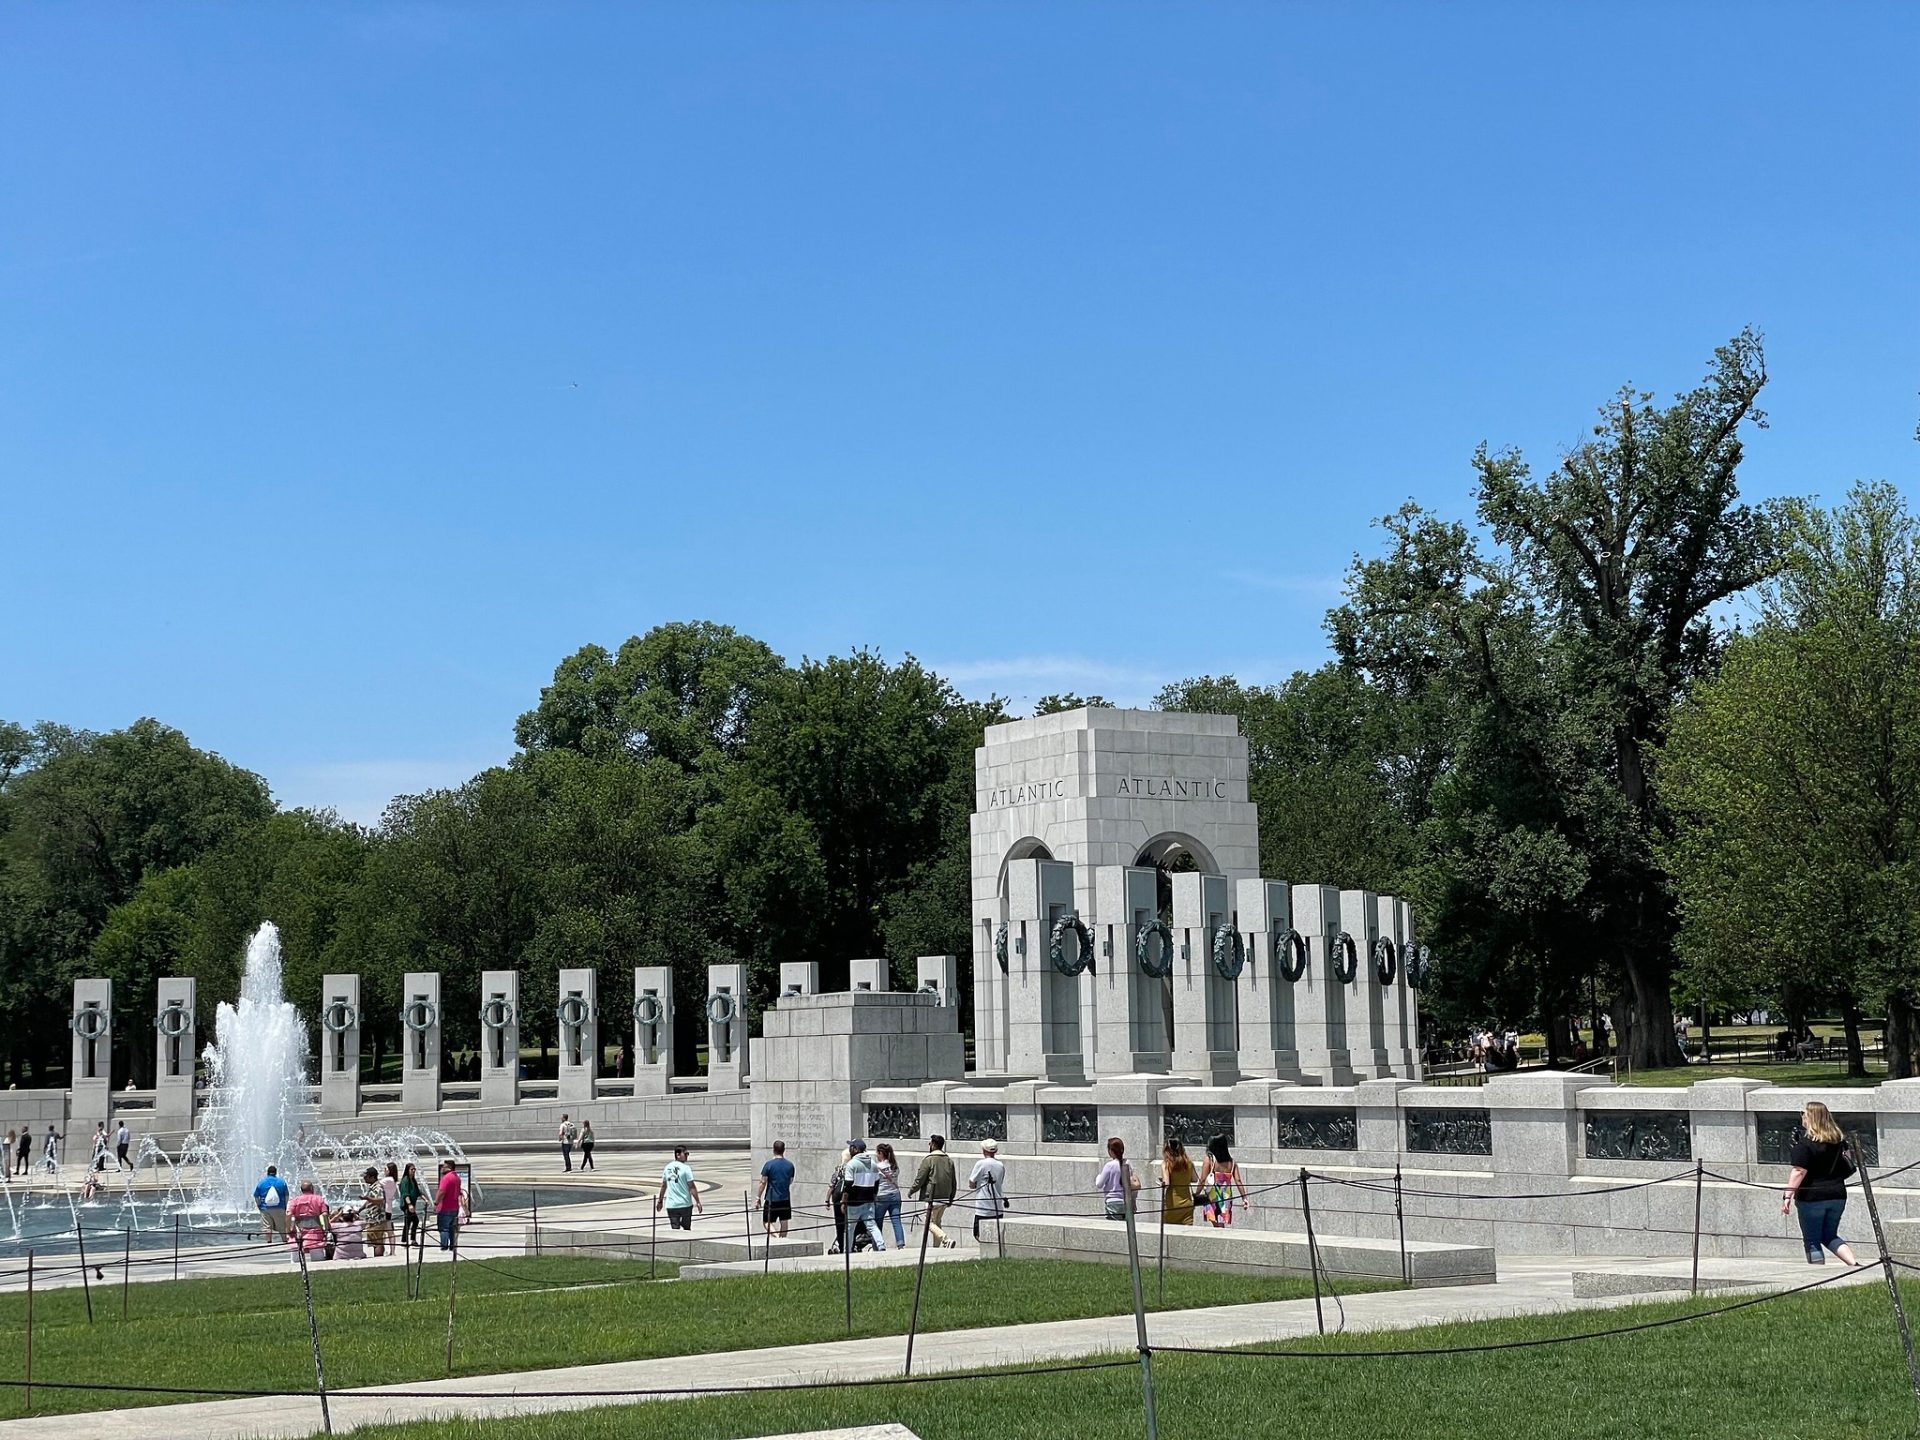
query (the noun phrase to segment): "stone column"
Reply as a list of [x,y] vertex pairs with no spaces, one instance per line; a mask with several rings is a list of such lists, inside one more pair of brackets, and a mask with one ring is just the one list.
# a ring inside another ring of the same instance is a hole
[[1352,1085],[1359,1077],[1355,1074],[1348,1047],[1345,987],[1333,978],[1333,956],[1340,930],[1339,891],[1333,887],[1315,884],[1296,884],[1291,891],[1293,925],[1307,941],[1309,954],[1306,972],[1293,988],[1296,1039],[1302,1075],[1329,1085]]
[[[1094,981],[1096,1021],[1095,1074],[1166,1073],[1171,1063],[1167,1019],[1170,978],[1148,975],[1138,960],[1137,945],[1141,928],[1158,921],[1157,876],[1152,867],[1099,866],[1094,871],[1095,926],[1098,972]],[[1175,948],[1170,934],[1157,932],[1145,942],[1167,964],[1173,963]]]
[[405,972],[403,983],[401,1015],[402,1061],[401,1108],[408,1113],[438,1112],[441,1102],[441,1050],[440,975],[436,972]]
[[1356,958],[1355,975],[1345,995],[1351,1060],[1355,1070],[1365,1078],[1385,1078],[1393,1074],[1386,1047],[1385,1018],[1385,990],[1377,982],[1373,959],[1373,947],[1379,936],[1374,895],[1361,889],[1340,891],[1340,917],[1342,930],[1352,941]]
[[674,1039],[673,970],[669,966],[648,966],[633,968],[632,1041],[634,1096],[671,1094]]
[[971,981],[974,1003],[975,1069],[983,1073],[1002,1073],[1007,1067],[1007,1028],[1012,939],[1004,900],[995,899],[984,906],[977,904],[973,927],[974,961]]
[[321,995],[321,1111],[323,1118],[351,1118],[360,1112],[360,977],[356,974],[324,974]]
[[782,996],[797,994],[814,994],[819,992],[819,968],[817,962],[781,962],[780,967],[780,992]]
[[1064,862],[1025,859],[1009,865],[1008,1073],[1066,1083],[1084,1083],[1085,1067],[1081,1029],[1082,975],[1069,976],[1057,971],[1048,958],[1053,923],[1074,912],[1073,887],[1074,866]]
[[1400,960],[1400,970],[1396,989],[1402,1050],[1395,1058],[1401,1074],[1417,1080],[1423,1076],[1423,1050],[1418,1028],[1418,993],[1410,979],[1416,948],[1413,913],[1407,901],[1397,898],[1393,903],[1394,933]]
[[82,978],[74,980],[71,1025],[70,1114],[77,1130],[107,1119],[111,1109],[111,1044],[113,1023],[112,980],[104,978]]
[[955,1007],[958,1003],[957,955],[938,955],[916,957],[916,991],[934,993],[942,1007]]
[[1287,957],[1275,949],[1276,938],[1282,941],[1292,926],[1291,888],[1286,882],[1264,879],[1242,879],[1236,883],[1237,922],[1247,947],[1247,964],[1240,983],[1238,1064],[1248,1076],[1298,1081],[1302,1074],[1295,1031],[1293,984],[1280,972]]
[[710,1092],[741,1090],[745,1085],[749,1071],[746,966],[734,963],[709,967],[707,1024],[708,1046],[708,1087]]
[[862,958],[850,960],[850,989],[884,993],[892,991],[890,962],[883,958]]
[[191,1130],[195,1107],[194,1077],[197,1054],[196,980],[189,977],[165,977],[158,982],[156,993],[156,1027],[155,1110],[156,1128]]
[[576,1104],[594,1099],[599,1060],[597,974],[593,968],[565,968],[558,972],[556,1015],[560,1040],[557,1097],[561,1103]]
[[1172,875],[1174,920],[1177,951],[1173,977],[1173,1071],[1207,1085],[1230,1085],[1238,1079],[1239,1028],[1237,982],[1219,974],[1213,962],[1213,948],[1217,934],[1235,934],[1228,882],[1224,876],[1187,873]]
[[1388,984],[1381,986],[1376,973],[1370,976],[1371,982],[1380,992],[1383,1021],[1383,1047],[1390,1074],[1410,1079],[1409,1053],[1405,1031],[1406,968],[1400,926],[1402,902],[1391,896],[1378,895],[1373,897],[1373,923],[1376,936],[1375,946],[1384,944],[1392,957],[1394,975]]
[[520,973],[516,970],[489,970],[482,973],[481,1004],[481,1104],[486,1107],[511,1107],[517,1104],[520,1057]]
[[1493,1151],[1491,1169],[1508,1174],[1528,1174],[1562,1178],[1573,1175],[1580,1148],[1581,1121],[1575,1098],[1579,1091],[1610,1083],[1595,1076],[1560,1072],[1490,1076],[1481,1092],[1491,1120]]

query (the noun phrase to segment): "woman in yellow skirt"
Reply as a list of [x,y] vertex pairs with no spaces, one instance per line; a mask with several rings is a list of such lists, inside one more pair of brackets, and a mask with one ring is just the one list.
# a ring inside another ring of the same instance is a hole
[[1163,1189],[1163,1223],[1178,1225],[1193,1224],[1195,1207],[1192,1189],[1195,1177],[1195,1169],[1179,1139],[1169,1139],[1164,1143],[1159,1175]]

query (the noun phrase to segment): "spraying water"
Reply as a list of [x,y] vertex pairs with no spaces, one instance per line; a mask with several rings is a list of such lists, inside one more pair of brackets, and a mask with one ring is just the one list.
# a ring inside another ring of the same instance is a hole
[[203,1121],[197,1159],[203,1164],[198,1200],[215,1208],[240,1212],[250,1207],[253,1184],[269,1164],[279,1165],[282,1174],[295,1174],[296,1144],[302,1137],[298,1108],[305,1098],[307,1031],[294,1006],[284,999],[281,950],[278,929],[270,922],[262,924],[248,945],[238,1003],[217,1005],[214,1042],[204,1051],[215,1099]]

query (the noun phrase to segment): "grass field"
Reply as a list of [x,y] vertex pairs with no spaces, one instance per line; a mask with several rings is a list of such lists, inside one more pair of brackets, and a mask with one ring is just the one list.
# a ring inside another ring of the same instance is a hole
[[[479,1374],[846,1338],[843,1278],[837,1271],[665,1284],[648,1282],[644,1262],[518,1258],[460,1262],[453,1374]],[[309,1389],[313,1382],[312,1360],[298,1271],[281,1275],[144,1284],[130,1287],[130,1319],[121,1320],[119,1286],[94,1285],[95,1324],[88,1326],[79,1289],[42,1292],[35,1300],[34,1379],[170,1386]],[[316,1269],[316,1304],[329,1387],[342,1388],[444,1376],[449,1266],[427,1267],[423,1299],[408,1301],[400,1268],[347,1270],[337,1265]],[[921,1329],[931,1331],[1123,1313],[1132,1305],[1125,1269],[1060,1261],[1011,1261],[930,1266],[921,1311]],[[905,1334],[911,1298],[913,1270],[854,1267],[854,1336]],[[1167,1309],[1294,1298],[1311,1292],[1306,1279],[1258,1279],[1169,1271]],[[25,1297],[0,1298],[0,1379],[24,1376]],[[35,1415],[167,1401],[105,1392],[36,1390]],[[24,1414],[21,1389],[0,1389],[0,1419]],[[1348,1293],[1369,1287],[1342,1281]]]
[[1814,1061],[1759,1064],[1702,1064],[1622,1073],[1620,1083],[1638,1086],[1687,1086],[1701,1080],[1739,1076],[1779,1086],[1836,1089],[1868,1087],[1882,1083],[1886,1078],[1884,1065],[1869,1061],[1867,1077],[1851,1078],[1846,1075],[1844,1061]]
[[[1748,1440],[1763,1436],[1908,1438],[1916,1433],[1916,1408],[1896,1339],[1883,1284],[1781,1299],[1734,1313],[1625,1337],[1483,1354],[1409,1358],[1224,1358],[1160,1354],[1153,1362],[1160,1435],[1173,1439],[1297,1435],[1319,1440],[1488,1440],[1489,1436],[1591,1437],[1595,1440]],[[991,1373],[949,1383],[744,1395],[483,1422],[448,1420],[356,1430],[357,1440],[626,1440],[722,1440],[896,1420],[927,1440],[1132,1440],[1144,1434],[1139,1370],[1129,1367],[1054,1376],[993,1378]],[[1340,1352],[1485,1344],[1604,1329],[1726,1303],[1722,1300],[1530,1319],[1491,1321],[1296,1344],[1297,1350]],[[1904,1287],[1909,1314],[1920,1308],[1920,1287]]]

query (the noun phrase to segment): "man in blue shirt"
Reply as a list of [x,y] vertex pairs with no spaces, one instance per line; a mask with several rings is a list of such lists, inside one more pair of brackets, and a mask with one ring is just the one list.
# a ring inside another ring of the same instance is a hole
[[784,1157],[784,1142],[777,1140],[773,1142],[773,1158],[764,1164],[760,1173],[758,1199],[763,1209],[763,1227],[768,1235],[786,1237],[792,1212],[791,1187],[795,1174],[795,1165]]
[[665,1208],[671,1229],[691,1230],[693,1213],[704,1209],[698,1193],[694,1172],[690,1164],[688,1147],[681,1145],[674,1148],[672,1161],[663,1169],[661,1192],[657,1195],[655,1211]]
[[277,1173],[277,1167],[270,1165],[254,1190],[253,1197],[263,1221],[263,1233],[270,1239],[284,1240],[288,1233],[288,1216],[289,1186]]

